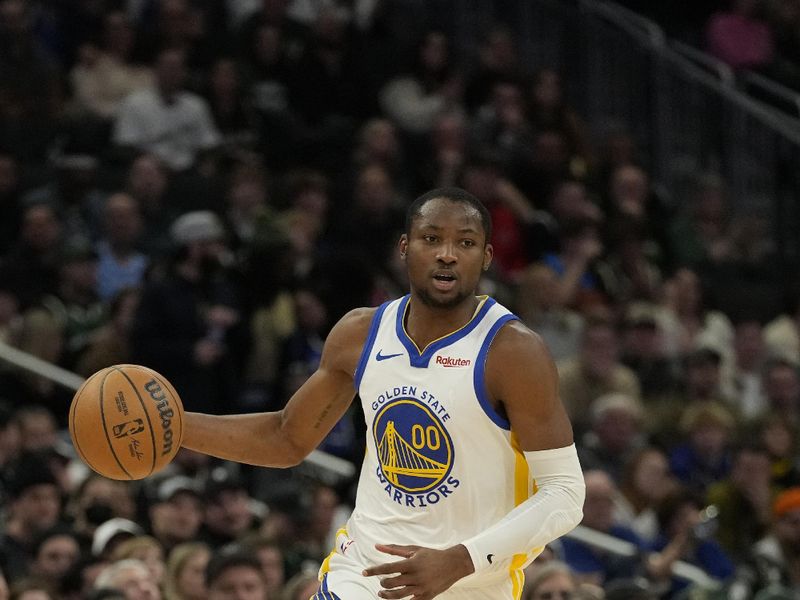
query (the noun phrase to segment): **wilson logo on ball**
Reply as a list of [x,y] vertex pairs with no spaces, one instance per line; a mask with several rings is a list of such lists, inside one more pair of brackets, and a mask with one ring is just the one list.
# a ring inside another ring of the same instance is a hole
[[113,426],[112,431],[115,438],[120,438],[133,435],[142,432],[144,429],[144,424],[143,419],[138,418],[133,420],[121,423]]
[[173,442],[172,420],[174,413],[170,406],[165,394],[158,382],[154,378],[144,385],[145,390],[155,402],[161,419],[161,423],[163,430],[162,455],[166,455],[172,450]]

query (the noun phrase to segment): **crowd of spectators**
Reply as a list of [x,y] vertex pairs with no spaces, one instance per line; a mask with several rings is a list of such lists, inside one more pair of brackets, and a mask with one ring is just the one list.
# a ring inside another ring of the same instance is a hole
[[[494,219],[494,263],[481,284],[544,338],[558,365],[562,398],[572,419],[588,487],[583,525],[628,541],[637,551],[620,557],[564,537],[530,567],[524,598],[676,598],[687,592],[687,582],[670,574],[677,559],[698,566],[743,598],[800,591],[800,473],[797,443],[800,420],[800,301],[780,304],[792,283],[781,279],[766,223],[756,214],[731,214],[725,181],[716,173],[696,172],[685,190],[659,190],[650,179],[646,151],[625,128],[583,122],[552,67],[529,72],[511,28],[488,24],[474,54],[457,51],[445,25],[438,29],[401,1],[313,2],[278,0],[85,0],[70,2],[0,0],[0,341],[83,376],[114,363],[139,363],[158,370],[174,384],[188,410],[228,413],[279,409],[317,366],[325,334],[347,310],[401,295],[408,289],[395,247],[409,202],[432,187],[458,184],[485,201]],[[306,600],[316,589],[316,574],[352,504],[354,483],[300,467],[285,471],[245,467],[183,450],[165,471],[142,482],[115,482],[92,474],[76,457],[64,430],[72,391],[38,375],[3,366],[0,370],[0,491],[2,514],[0,600],[159,600]],[[321,445],[323,450],[358,466],[365,436],[357,402]]]

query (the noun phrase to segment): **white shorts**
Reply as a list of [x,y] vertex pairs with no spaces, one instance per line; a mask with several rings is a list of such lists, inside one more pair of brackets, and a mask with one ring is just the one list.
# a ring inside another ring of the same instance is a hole
[[[320,572],[320,590],[309,600],[379,600],[378,592],[382,589],[379,576],[366,577],[361,574],[366,567],[353,557],[334,552],[326,560]],[[516,587],[510,576],[478,587],[459,586],[455,589],[448,590],[435,598],[442,600],[519,600],[522,589],[522,580],[518,581]]]

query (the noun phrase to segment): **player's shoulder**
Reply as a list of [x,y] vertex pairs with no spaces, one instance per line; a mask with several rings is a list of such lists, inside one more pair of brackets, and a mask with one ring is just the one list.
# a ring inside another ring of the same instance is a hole
[[335,340],[342,343],[362,344],[366,338],[373,319],[378,309],[374,307],[361,307],[352,309],[339,319],[332,329],[327,340]]
[[496,356],[507,357],[537,357],[549,360],[550,355],[546,345],[542,338],[518,319],[511,319],[500,328],[492,342],[491,353]]

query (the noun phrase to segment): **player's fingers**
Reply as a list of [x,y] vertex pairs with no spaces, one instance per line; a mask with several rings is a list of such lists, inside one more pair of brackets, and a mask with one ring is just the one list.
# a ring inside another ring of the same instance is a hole
[[367,577],[377,575],[396,574],[405,572],[405,568],[407,565],[408,561],[404,560],[396,561],[377,565],[370,567],[362,571],[362,575]]
[[406,558],[411,558],[418,549],[419,551],[419,546],[390,544],[376,544],[375,548],[381,552]]
[[398,588],[391,590],[382,590],[378,592],[378,596],[385,599],[390,600],[395,600],[405,598],[409,598],[413,596],[417,588],[406,586]]
[[385,578],[380,581],[382,587],[388,589],[392,589],[407,586],[413,583],[410,576],[405,574],[402,574],[391,577]]

